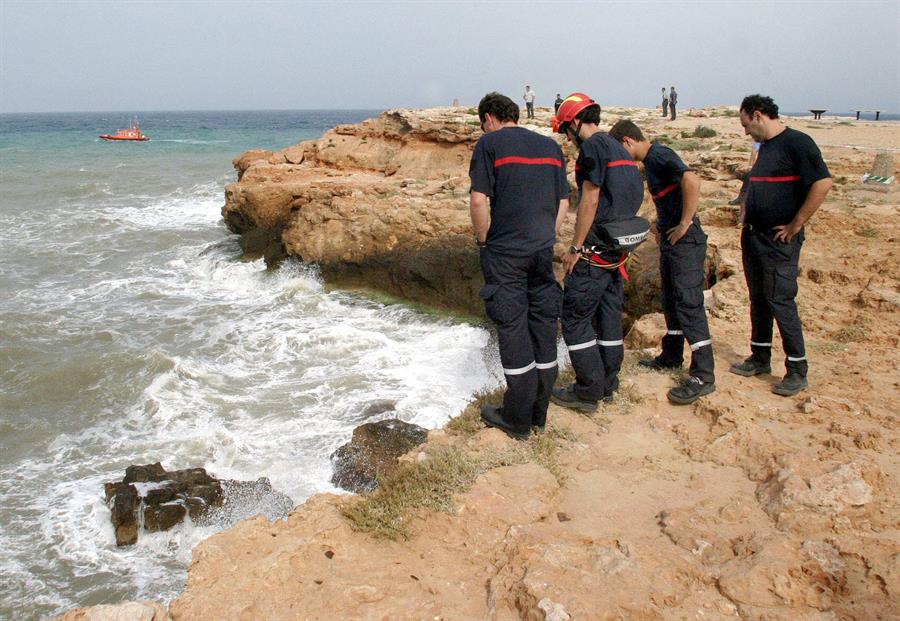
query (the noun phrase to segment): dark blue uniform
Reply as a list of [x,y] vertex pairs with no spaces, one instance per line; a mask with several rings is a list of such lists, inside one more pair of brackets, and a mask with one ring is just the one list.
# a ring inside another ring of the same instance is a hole
[[667,333],[662,342],[661,363],[667,366],[681,366],[683,359],[683,346],[686,338],[692,352],[690,374],[706,383],[714,383],[714,360],[704,303],[703,291],[707,238],[695,214],[691,227],[674,246],[667,240],[666,231],[680,223],[683,209],[682,176],[690,169],[675,152],[666,146],[654,142],[643,160],[648,187],[655,204],[657,213],[657,225],[660,235],[660,268],[662,300],[667,329]]
[[561,149],[555,141],[520,127],[507,127],[484,135],[477,144],[470,165],[471,190],[490,196],[491,222],[485,246],[481,251],[480,258],[485,285],[481,292],[487,314],[497,328],[501,361],[507,383],[502,412],[503,420],[517,431],[528,432],[532,425],[544,426],[551,390],[558,373],[556,342],[561,293],[552,265],[555,225],[560,201],[568,196],[569,191]]
[[[571,273],[566,277],[562,316],[562,331],[576,375],[574,391],[579,398],[594,401],[609,395],[618,388],[618,375],[624,355],[622,320],[624,293],[622,274],[616,270],[610,270],[579,260]],[[598,132],[582,143],[576,166],[576,180],[580,189],[585,179],[600,187],[600,198],[594,224],[585,242],[588,247],[600,239],[595,230],[599,225],[636,216],[643,199],[643,182],[637,165],[622,145],[605,133]],[[614,263],[618,257],[607,257]]]
[[831,176],[815,142],[807,134],[788,128],[760,145],[758,158],[750,173],[745,206],[745,222],[741,239],[743,265],[750,298],[751,324],[751,347],[754,359],[761,363],[770,363],[773,328],[773,318],[777,322],[787,360],[786,370],[806,377],[808,370],[802,328],[795,300],[798,289],[799,258],[804,236],[802,229],[789,243],[775,241],[773,227],[789,224],[802,206],[813,183]]

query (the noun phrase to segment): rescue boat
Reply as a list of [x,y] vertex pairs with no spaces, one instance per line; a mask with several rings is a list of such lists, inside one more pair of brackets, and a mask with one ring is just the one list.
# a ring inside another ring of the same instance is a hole
[[103,134],[99,136],[102,139],[108,141],[148,141],[151,139],[142,133],[139,124],[136,119],[132,121],[129,127],[130,128],[120,129],[114,134]]

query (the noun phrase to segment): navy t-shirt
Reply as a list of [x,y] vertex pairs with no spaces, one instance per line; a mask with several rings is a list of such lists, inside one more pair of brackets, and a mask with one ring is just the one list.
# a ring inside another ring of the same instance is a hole
[[585,179],[600,187],[600,197],[594,225],[633,218],[637,213],[643,200],[643,181],[636,163],[621,144],[604,132],[597,132],[582,143],[576,165],[576,181],[580,190]]
[[569,191],[562,151],[554,140],[520,127],[506,127],[482,136],[475,148],[470,164],[471,191],[480,192],[490,197],[491,220],[486,242],[491,251],[518,256],[526,256],[553,246],[555,242],[555,224],[560,201],[568,197]]
[[[683,205],[683,197],[681,183],[684,173],[691,170],[673,150],[666,146],[658,143],[653,143],[643,161],[649,191],[655,203],[657,214],[657,228],[664,232],[673,227],[678,225],[682,217]],[[694,223],[700,224],[695,214]]]
[[810,187],[814,182],[831,176],[818,147],[808,135],[791,128],[787,128],[779,134],[761,144],[757,160],[750,172],[749,184],[746,196],[746,223],[762,230],[769,230],[776,226],[788,224],[798,212],[807,197]]

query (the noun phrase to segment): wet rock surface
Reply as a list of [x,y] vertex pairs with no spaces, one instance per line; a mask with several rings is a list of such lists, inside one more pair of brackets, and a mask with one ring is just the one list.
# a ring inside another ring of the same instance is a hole
[[267,478],[251,481],[218,480],[201,468],[167,471],[158,463],[129,466],[122,481],[104,484],[106,501],[111,510],[111,519],[115,532],[117,546],[136,544],[141,531],[150,533],[168,530],[179,524],[188,516],[195,523],[215,523],[228,525],[246,517],[260,513],[271,519],[284,517],[294,505],[290,498],[273,489]]
[[390,419],[361,425],[354,430],[352,440],[335,451],[331,457],[334,467],[332,483],[347,490],[356,492],[370,491],[376,489],[378,477],[389,474],[397,465],[399,457],[426,441],[428,432],[424,428],[396,419]]

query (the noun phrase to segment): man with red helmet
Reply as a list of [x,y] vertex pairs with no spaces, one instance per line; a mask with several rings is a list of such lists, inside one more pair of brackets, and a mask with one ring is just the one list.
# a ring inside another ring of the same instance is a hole
[[479,103],[478,112],[485,134],[477,143],[470,164],[470,208],[485,284],[480,293],[487,315],[497,327],[500,356],[507,387],[501,408],[487,405],[482,407],[481,418],[486,425],[500,429],[515,439],[527,439],[533,427],[544,428],[551,391],[557,376],[557,330],[561,293],[552,265],[556,234],[567,213],[569,188],[561,149],[554,140],[518,126],[519,109],[516,103],[499,93],[489,93]]
[[630,219],[635,216],[643,200],[643,182],[636,163],[621,144],[599,129],[601,106],[583,93],[573,93],[563,101],[553,121],[553,131],[566,135],[580,149],[576,167],[576,181],[581,193],[572,245],[562,258],[566,273],[562,318],[562,330],[576,376],[572,387],[554,388],[551,399],[556,404],[586,412],[595,412],[599,400],[610,400],[618,386],[618,375],[624,355],[621,316],[624,296],[622,256],[591,252],[586,249],[600,244],[604,224]]

